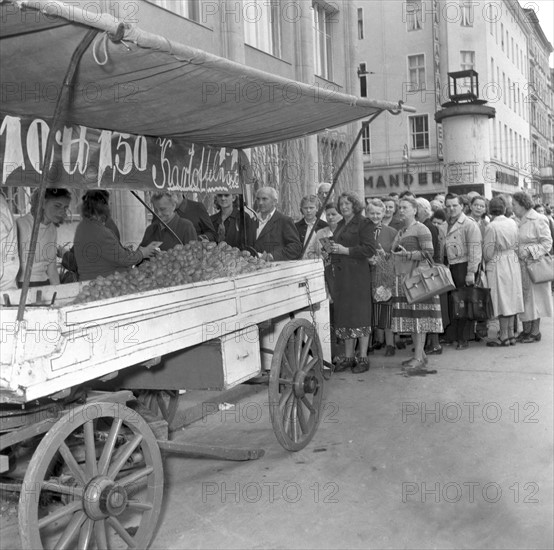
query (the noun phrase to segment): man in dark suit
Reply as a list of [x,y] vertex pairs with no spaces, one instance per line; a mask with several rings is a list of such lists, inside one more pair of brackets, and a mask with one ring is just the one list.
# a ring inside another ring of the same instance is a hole
[[216,241],[216,233],[209,215],[206,209],[202,203],[188,199],[183,194],[181,202],[177,204],[176,212],[179,216],[188,220],[193,224],[197,234],[200,239],[206,238],[204,239],[211,241]]
[[[299,234],[300,240],[305,250],[309,249],[307,241],[311,232],[311,242],[314,238],[317,231],[328,226],[326,222],[320,219],[316,219],[316,215],[320,205],[318,197],[315,195],[306,195],[301,199],[300,208],[303,218],[295,224]],[[315,229],[312,230],[315,224]]]
[[292,218],[284,215],[276,210],[278,199],[277,191],[271,187],[262,187],[257,192],[256,197],[258,205],[258,219],[255,225],[254,247],[257,252],[269,254],[274,261],[297,260],[301,252],[302,246],[298,232]]

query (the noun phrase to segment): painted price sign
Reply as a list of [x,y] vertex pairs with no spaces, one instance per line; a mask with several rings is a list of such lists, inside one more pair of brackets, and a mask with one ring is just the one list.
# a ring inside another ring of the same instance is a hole
[[[115,189],[125,188],[187,192],[239,192],[239,164],[246,166],[248,161],[245,155],[236,149],[201,146],[166,137],[158,138],[89,128],[70,124],[54,135],[54,149],[46,167],[49,171],[49,185],[58,187],[83,188],[105,187]],[[1,186],[35,186],[40,182],[47,138],[50,130],[48,123],[44,120],[36,118],[3,115],[0,130],[0,148]]]

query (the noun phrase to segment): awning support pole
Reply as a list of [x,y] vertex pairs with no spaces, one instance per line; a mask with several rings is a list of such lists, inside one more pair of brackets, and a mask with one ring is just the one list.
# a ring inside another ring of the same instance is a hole
[[363,121],[360,129],[346,156],[334,175],[330,190],[329,191],[325,200],[318,211],[316,216],[316,220],[311,229],[307,239],[305,239],[300,256],[301,259],[307,247],[310,242],[316,226],[328,202],[330,195],[331,197],[338,180],[339,176],[346,165],[354,150],[358,144],[362,136],[364,129],[370,125],[384,110],[380,110],[369,118],[367,121]]
[[42,162],[41,179],[39,187],[38,203],[36,216],[34,217],[28,256],[24,274],[24,278],[17,313],[17,322],[22,322],[29,288],[31,274],[34,261],[40,224],[43,212],[45,192],[47,184],[51,179],[50,168],[49,164],[52,157],[55,136],[58,131],[62,129],[64,122],[64,116],[67,112],[72,99],[72,89],[76,72],[83,54],[99,31],[91,28],[86,34],[73,53],[60,91],[58,96],[53,118],[52,126],[48,135],[44,157]]

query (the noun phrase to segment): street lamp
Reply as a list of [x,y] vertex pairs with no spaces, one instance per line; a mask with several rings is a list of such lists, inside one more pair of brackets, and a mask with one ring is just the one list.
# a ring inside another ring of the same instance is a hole
[[409,192],[410,188],[410,175],[409,171],[410,165],[410,157],[408,145],[404,144],[402,157],[403,161],[403,169],[405,168],[405,172],[403,171],[403,182],[407,184],[408,190]]

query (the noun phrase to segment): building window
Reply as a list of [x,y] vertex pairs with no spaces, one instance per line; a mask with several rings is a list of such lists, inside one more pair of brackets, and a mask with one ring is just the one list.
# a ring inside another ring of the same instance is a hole
[[497,134],[495,121],[491,119],[493,134],[492,141],[493,139],[493,158],[499,159],[498,158],[498,151]]
[[364,39],[364,29],[363,12],[363,8],[358,8],[357,10],[358,26],[358,39]]
[[371,154],[370,131],[370,127],[368,123],[367,125],[363,126],[362,135],[362,150],[364,155],[369,155]]
[[474,20],[474,13],[473,6],[474,2],[465,0],[460,1],[461,19],[461,26],[468,27],[472,27]]
[[508,76],[508,88],[506,91],[506,93],[508,97],[508,106],[511,110],[512,106],[512,85],[511,80]]
[[461,51],[460,54],[461,63],[460,64],[461,70],[470,70],[474,69],[475,65],[475,51]]
[[[461,70],[473,70],[475,66],[475,51],[460,51],[460,64]],[[471,92],[471,79],[469,77],[465,78],[460,83],[460,88],[465,92]]]
[[200,0],[149,0],[153,3],[169,11],[177,14],[186,18],[197,22],[201,22],[201,17]]
[[409,117],[410,123],[411,149],[416,150],[429,149],[429,132],[428,115],[421,115]]
[[426,90],[425,63],[425,59],[423,54],[408,56],[408,67],[409,87],[409,91]]
[[509,156],[508,137],[508,132],[507,127],[505,124],[504,127],[503,148],[503,158],[502,160],[507,163],[508,161]]
[[503,148],[504,146],[503,141],[502,124],[499,120],[498,125],[498,132],[497,136],[499,151],[499,157],[498,155],[499,160],[503,161],[504,157]]
[[281,57],[281,35],[279,10],[279,6],[274,2],[268,2],[264,0],[243,0],[243,11],[245,43],[258,49],[277,57]]
[[407,0],[405,3],[405,8],[404,12],[406,17],[407,29],[409,31],[415,31],[423,29],[422,14],[422,0]]
[[359,79],[360,81],[360,96],[363,97],[367,97],[367,76],[365,75],[360,75]]
[[320,76],[328,80],[332,80],[333,76],[332,55],[332,23],[337,21],[333,18],[336,14],[336,10],[332,10],[321,4],[314,2],[312,7],[313,13],[313,26],[314,30],[313,39],[315,70],[316,75]]

